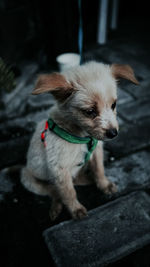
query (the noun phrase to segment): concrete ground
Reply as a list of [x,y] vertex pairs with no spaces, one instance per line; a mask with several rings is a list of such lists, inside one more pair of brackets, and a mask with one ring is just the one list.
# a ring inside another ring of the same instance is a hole
[[124,35],[114,35],[107,45],[90,47],[85,52],[85,60],[95,60],[107,63],[129,63],[134,69],[137,78],[140,82],[140,86],[136,86],[127,82],[121,82],[118,87],[118,116],[120,124],[120,133],[117,139],[105,144],[105,157],[106,175],[118,185],[118,193],[109,198],[103,195],[94,186],[77,187],[78,198],[87,208],[89,212],[89,218],[81,222],[73,222],[65,208],[55,223],[51,222],[48,214],[51,202],[50,198],[37,196],[25,190],[20,183],[20,168],[12,167],[8,174],[7,167],[24,164],[28,143],[37,122],[48,116],[49,108],[53,103],[53,99],[46,96],[29,96],[34,85],[35,75],[39,70],[35,62],[22,66],[23,71],[22,75],[17,81],[17,88],[10,94],[5,96],[3,100],[6,107],[0,114],[0,151],[1,157],[0,166],[1,170],[0,175],[0,250],[2,266],[13,267],[23,267],[30,265],[47,267],[52,266],[101,266],[105,265],[119,267],[125,266],[144,267],[150,266],[150,179],[150,78],[150,37],[144,34],[140,36],[124,32]]

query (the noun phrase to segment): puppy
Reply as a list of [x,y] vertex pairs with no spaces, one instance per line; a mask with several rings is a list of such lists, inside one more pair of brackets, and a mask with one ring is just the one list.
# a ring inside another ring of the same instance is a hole
[[[74,184],[85,184],[89,182],[88,178],[86,174],[88,168],[92,174],[92,178],[98,188],[107,194],[116,193],[116,186],[106,178],[104,173],[102,141],[107,141],[117,136],[118,132],[118,123],[116,117],[117,87],[117,81],[120,77],[128,80],[138,85],[131,66],[118,64],[106,65],[94,62],[89,62],[84,65],[73,68],[62,73],[57,73],[40,75],[32,94],[50,93],[55,97],[56,102],[50,113],[50,119],[49,124],[43,121],[38,124],[35,132],[31,140],[27,156],[27,165],[22,171],[21,180],[25,187],[32,192],[42,195],[47,195],[52,198],[52,202],[50,212],[50,218],[54,221],[61,211],[64,203],[74,219],[79,219],[87,215],[86,208],[79,202],[74,188]],[[92,142],[95,142],[93,147]],[[83,142],[87,140],[87,143]]]

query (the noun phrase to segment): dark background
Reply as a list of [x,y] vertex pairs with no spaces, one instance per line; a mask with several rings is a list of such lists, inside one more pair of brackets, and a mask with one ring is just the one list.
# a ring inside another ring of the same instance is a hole
[[[31,0],[1,0],[0,5],[0,51],[1,55],[6,62],[13,66],[18,64],[19,61],[35,58],[41,66],[47,64],[51,65],[55,63],[55,57],[59,54],[67,51],[78,52],[77,40],[78,32],[78,25],[79,17],[77,0],[67,0],[63,1],[57,0],[53,1]],[[128,0],[124,1],[120,1],[119,6],[118,29],[114,32],[108,28],[108,41],[115,37],[114,35],[128,33],[133,35],[140,40],[146,31],[149,36],[149,28],[150,24],[149,15],[149,1],[133,1]],[[98,8],[100,2],[96,0],[92,1],[82,0],[82,10],[84,34],[84,52],[92,44],[96,44],[97,40]],[[109,20],[110,16],[108,16],[108,27],[109,25]],[[111,11],[111,0],[109,9]]]

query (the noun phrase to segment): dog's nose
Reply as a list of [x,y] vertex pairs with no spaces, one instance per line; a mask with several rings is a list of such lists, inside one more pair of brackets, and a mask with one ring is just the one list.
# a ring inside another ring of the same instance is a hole
[[111,139],[117,136],[118,134],[118,133],[117,129],[113,128],[106,131],[106,137]]

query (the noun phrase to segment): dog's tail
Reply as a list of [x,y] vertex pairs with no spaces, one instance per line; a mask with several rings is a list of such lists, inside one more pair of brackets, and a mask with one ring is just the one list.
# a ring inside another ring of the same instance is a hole
[[19,165],[15,165],[7,168],[6,169],[7,174],[11,176],[11,174],[18,172],[22,171],[20,170],[25,166],[23,165],[17,164]]

